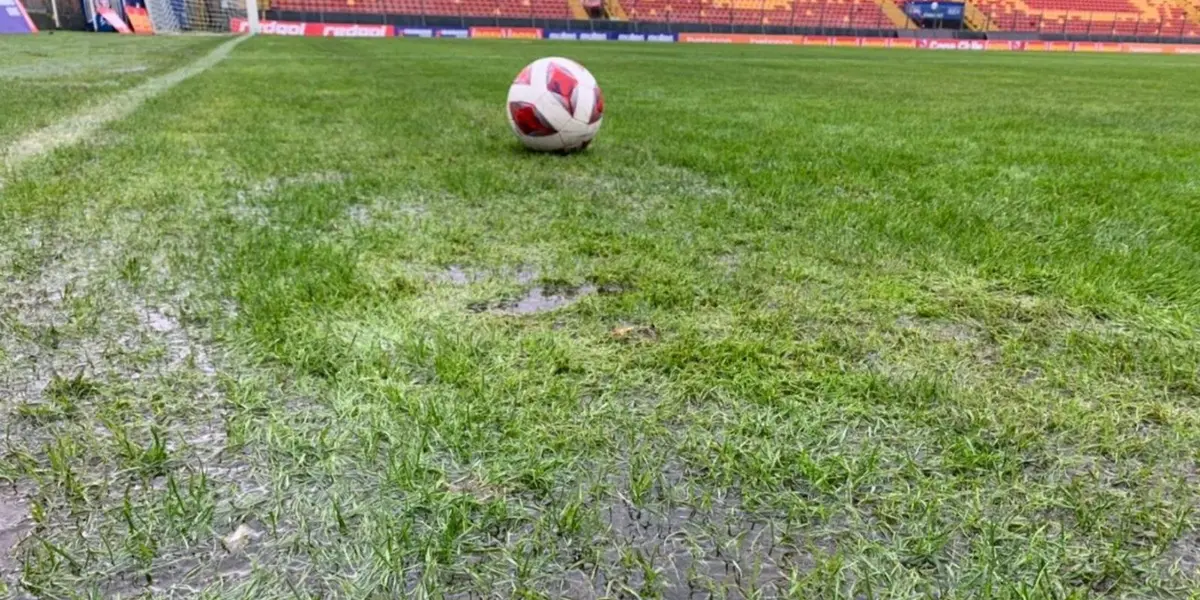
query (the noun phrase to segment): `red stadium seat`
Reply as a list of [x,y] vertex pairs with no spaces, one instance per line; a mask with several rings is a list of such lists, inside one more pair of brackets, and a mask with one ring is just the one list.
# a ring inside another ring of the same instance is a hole
[[[987,30],[1026,31],[1099,35],[1180,36],[1195,37],[1200,35],[1200,0],[975,0],[974,5],[987,19]],[[1191,17],[1185,7],[1191,6]]]
[[[1200,0],[975,0],[974,5],[984,17],[984,29],[991,30],[1102,35],[1179,36],[1200,37]],[[619,0],[630,21],[640,21],[707,24],[712,26],[773,27],[789,26],[866,29],[894,27],[885,12],[872,0]],[[272,9],[306,12],[350,12],[376,14],[399,14],[501,18],[570,19],[572,14],[568,0],[273,0]],[[905,0],[892,0],[901,6]]]

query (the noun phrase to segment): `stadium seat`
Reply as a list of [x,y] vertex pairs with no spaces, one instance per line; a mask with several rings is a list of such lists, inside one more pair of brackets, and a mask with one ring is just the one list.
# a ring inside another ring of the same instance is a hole
[[383,14],[408,14],[421,15],[520,18],[554,18],[563,19],[570,18],[570,8],[566,0],[273,0],[272,7],[277,10],[322,13],[329,12]]
[[[1102,35],[1200,37],[1200,0],[975,0],[974,5],[984,17],[986,30]],[[892,27],[891,21],[874,0],[622,0],[621,4],[631,21],[694,23],[728,27],[783,26],[869,29]],[[497,18],[571,19],[569,0],[273,0],[272,8],[285,11],[460,16]],[[905,0],[894,0],[901,6]]]
[[973,3],[987,19],[986,29],[997,30],[1103,35],[1175,36],[1200,37],[1200,23],[1190,17],[1185,7],[1190,3],[1193,15],[1200,16],[1200,0],[977,0]]

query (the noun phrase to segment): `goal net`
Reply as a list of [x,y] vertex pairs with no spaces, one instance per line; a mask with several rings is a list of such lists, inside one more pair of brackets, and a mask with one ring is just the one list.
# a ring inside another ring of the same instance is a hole
[[[134,0],[143,1],[151,24],[155,33],[201,32],[222,33],[228,32],[239,33],[249,33],[252,29],[257,30],[257,2],[253,0]],[[130,10],[127,4],[126,11]]]

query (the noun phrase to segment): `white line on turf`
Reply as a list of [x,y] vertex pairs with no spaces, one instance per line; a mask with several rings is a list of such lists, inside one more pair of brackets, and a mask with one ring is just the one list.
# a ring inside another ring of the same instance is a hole
[[[200,59],[186,66],[166,74],[152,78],[125,92],[108,99],[98,106],[90,107],[64,120],[31,133],[0,150],[0,176],[6,171],[13,170],[26,161],[49,153],[59,148],[70,145],[94,133],[106,124],[126,117],[132,113],[144,102],[170,89],[179,83],[212,67],[230,54],[230,52],[248,36],[238,36],[222,44]],[[0,189],[4,181],[0,179]]]

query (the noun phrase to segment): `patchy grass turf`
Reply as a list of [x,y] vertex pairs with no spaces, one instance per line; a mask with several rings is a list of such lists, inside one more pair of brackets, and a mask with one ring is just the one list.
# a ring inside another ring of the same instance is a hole
[[[830,49],[651,47],[470,42],[254,39],[217,67],[151,102],[103,139],[28,165],[0,194],[0,402],[4,433],[0,499],[1,572],[9,594],[57,597],[152,593],[217,597],[609,597],[988,598],[1187,597],[1200,587],[1198,518],[1200,439],[1200,61],[1169,57],[995,55]],[[545,54],[569,54],[593,69],[610,105],[598,143],[582,157],[533,156],[517,149],[502,115],[505,86],[524,63]]]
[[0,147],[28,132],[45,126],[90,104],[95,103],[144,79],[172,69],[205,54],[223,40],[214,37],[166,36],[149,39],[133,39],[123,36],[99,36],[58,32],[54,35],[0,36],[0,143]]

